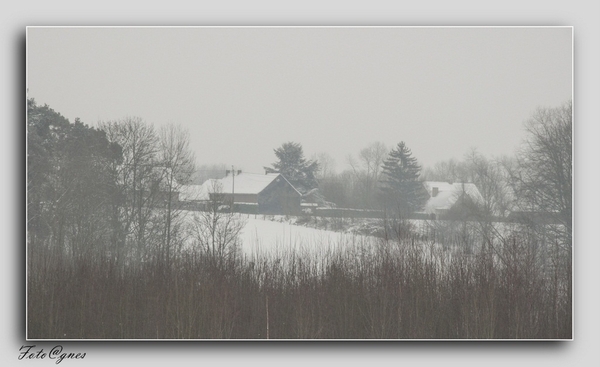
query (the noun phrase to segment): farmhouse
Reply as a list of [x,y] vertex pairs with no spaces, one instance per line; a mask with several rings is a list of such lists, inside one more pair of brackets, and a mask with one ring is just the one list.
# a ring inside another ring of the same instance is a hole
[[280,173],[264,174],[238,173],[229,175],[221,179],[209,179],[201,185],[188,185],[181,188],[180,193],[180,200],[190,202],[205,202],[218,199],[229,205],[233,204],[239,207],[250,207],[255,206],[254,212],[264,214],[296,214],[300,212],[301,194]]
[[471,183],[454,183],[430,181],[425,181],[423,184],[428,194],[429,198],[425,205],[424,211],[432,218],[447,219],[465,219],[477,215],[478,206],[483,203],[483,198],[475,184]]

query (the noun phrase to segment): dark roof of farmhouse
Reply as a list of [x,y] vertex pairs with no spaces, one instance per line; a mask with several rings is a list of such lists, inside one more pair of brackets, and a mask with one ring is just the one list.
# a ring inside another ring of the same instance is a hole
[[296,189],[279,173],[260,174],[246,173],[241,173],[234,176],[230,175],[221,179],[210,179],[206,181],[201,185],[186,185],[181,187],[180,194],[180,200],[209,200],[209,193],[219,192],[229,194],[233,192],[236,194],[258,194],[264,190],[268,185],[279,180],[283,180],[289,184],[300,195],[302,194]]

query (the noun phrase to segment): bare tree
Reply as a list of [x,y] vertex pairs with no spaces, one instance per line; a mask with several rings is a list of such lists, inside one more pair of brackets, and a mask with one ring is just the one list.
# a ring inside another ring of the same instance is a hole
[[[158,200],[158,183],[161,179],[159,170],[157,170],[158,138],[154,127],[138,117],[127,117],[122,120],[103,122],[98,125],[105,132],[109,140],[121,146],[123,154],[123,162],[113,165],[112,172],[117,178],[120,194],[120,200],[113,205],[113,220],[117,232],[115,236],[118,243],[119,252],[134,250],[138,261],[145,257],[148,250],[152,245],[156,230],[153,208]],[[131,249],[128,243],[130,238],[132,240]]]
[[541,213],[543,215],[548,215],[558,222],[559,226],[543,226],[543,230],[550,230],[561,242],[570,246],[572,233],[572,102],[570,101],[559,107],[555,108],[541,108],[524,124],[529,135],[518,157],[519,170],[513,175],[522,210]]
[[363,166],[366,171],[367,181],[367,187],[371,190],[374,188],[379,179],[383,164],[390,150],[381,142],[374,142],[360,151],[359,158],[362,162]]
[[186,130],[179,126],[170,124],[161,129],[159,140],[160,144],[159,155],[159,160],[162,170],[162,181],[163,201],[165,205],[165,224],[163,232],[163,240],[161,244],[162,249],[159,252],[159,256],[169,264],[172,254],[172,236],[174,227],[180,228],[181,222],[179,222],[181,213],[178,203],[178,193],[182,184],[188,184],[195,170],[194,155],[189,146],[189,134]]
[[477,157],[481,156],[476,152],[476,148],[471,148],[470,152],[465,155],[463,160],[458,160],[453,158],[443,161],[438,162],[432,167],[425,168],[422,172],[422,178],[427,181],[440,181],[452,183],[457,182],[473,182],[474,178],[472,167],[469,166],[469,161],[473,156],[474,153]]
[[500,160],[491,160],[486,158],[473,148],[469,153],[466,154],[463,166],[463,176],[464,182],[471,182],[476,185],[483,198],[483,203],[481,203],[480,214],[486,217],[497,216],[503,217],[507,215],[510,208],[510,187],[506,173]]
[[321,180],[325,178],[333,176],[335,173],[336,162],[332,156],[325,152],[318,153],[320,154],[313,155],[312,160],[318,162],[318,169],[316,173],[317,179]]
[[389,150],[382,142],[374,142],[369,145],[360,151],[357,158],[351,155],[347,156],[347,162],[351,167],[353,174],[353,191],[351,195],[358,200],[357,205],[363,208],[373,208],[377,206],[377,202],[376,198],[377,194],[378,184],[382,170],[383,163],[387,157]]
[[240,233],[244,226],[245,222],[242,217],[238,214],[225,209],[228,203],[223,193],[221,184],[217,181],[213,179],[209,192],[209,198],[205,210],[194,214],[191,229],[191,236],[195,247],[208,256],[214,266],[222,266],[224,262],[233,258],[238,254],[240,245],[239,238]]

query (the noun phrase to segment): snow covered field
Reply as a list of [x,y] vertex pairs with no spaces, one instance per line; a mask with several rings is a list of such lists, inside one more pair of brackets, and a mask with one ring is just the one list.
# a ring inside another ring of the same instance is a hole
[[[240,220],[244,222],[244,226],[239,235],[239,240],[241,244],[241,250],[243,254],[252,257],[286,258],[293,254],[297,256],[323,259],[341,251],[356,250],[365,246],[371,246],[379,241],[375,237],[343,232],[313,228],[294,224],[296,217],[252,215],[246,214],[233,214]],[[180,211],[189,228],[194,227],[194,219],[201,212],[188,211]],[[193,246],[195,241],[192,232],[186,241],[185,247]]]
[[297,255],[325,255],[356,248],[361,245],[372,243],[375,239],[371,237],[305,227],[291,224],[286,221],[275,221],[251,216],[245,216],[246,224],[241,234],[242,250],[246,255],[268,255],[277,256],[293,253]]
[[[344,253],[349,256],[372,254],[382,249],[383,240],[377,237],[363,234],[355,231],[359,226],[373,227],[374,223],[365,220],[353,222],[338,231],[314,228],[310,225],[319,226],[315,223],[303,223],[306,225],[296,225],[297,217],[234,214],[239,219],[245,223],[239,235],[239,241],[241,245],[241,252],[248,257],[265,257],[275,259],[289,258],[293,255],[297,257],[323,260]],[[483,241],[478,232],[480,224],[476,222],[469,222],[466,233],[462,222],[457,224],[453,222],[413,220],[411,223],[415,232],[420,239],[416,241],[386,243],[384,249],[392,249],[398,247],[404,252],[409,250],[405,245],[417,246],[412,248],[430,260],[466,253],[468,254],[477,253]],[[516,233],[515,224],[495,223],[495,235]],[[186,212],[190,220],[197,212]],[[500,244],[499,238],[495,246]]]

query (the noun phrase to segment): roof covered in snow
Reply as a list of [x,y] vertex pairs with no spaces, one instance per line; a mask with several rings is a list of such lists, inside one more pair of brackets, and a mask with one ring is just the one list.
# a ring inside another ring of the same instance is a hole
[[288,181],[278,173],[263,174],[241,173],[234,176],[230,175],[221,179],[209,179],[201,185],[187,185],[182,187],[180,191],[180,200],[188,201],[197,200],[209,200],[209,193],[220,192],[224,193],[247,194],[258,194],[274,181],[281,180]]
[[280,176],[279,174],[260,174],[243,173],[234,176],[230,175],[218,181],[222,186],[221,188],[223,193],[231,193],[233,192],[243,194],[258,194],[268,186],[272,182]]
[[191,201],[208,200],[209,193],[208,189],[213,186],[207,183],[210,181],[219,181],[210,179],[203,184],[185,185],[180,186],[179,191],[179,200],[184,201]]
[[[483,198],[474,183],[454,183],[430,181],[425,181],[423,184],[429,194],[429,198],[425,206],[425,212],[432,213],[436,210],[442,210],[449,209],[453,206],[463,193],[469,196],[474,201],[477,203],[483,203]],[[436,188],[438,192],[435,196],[433,196]]]

